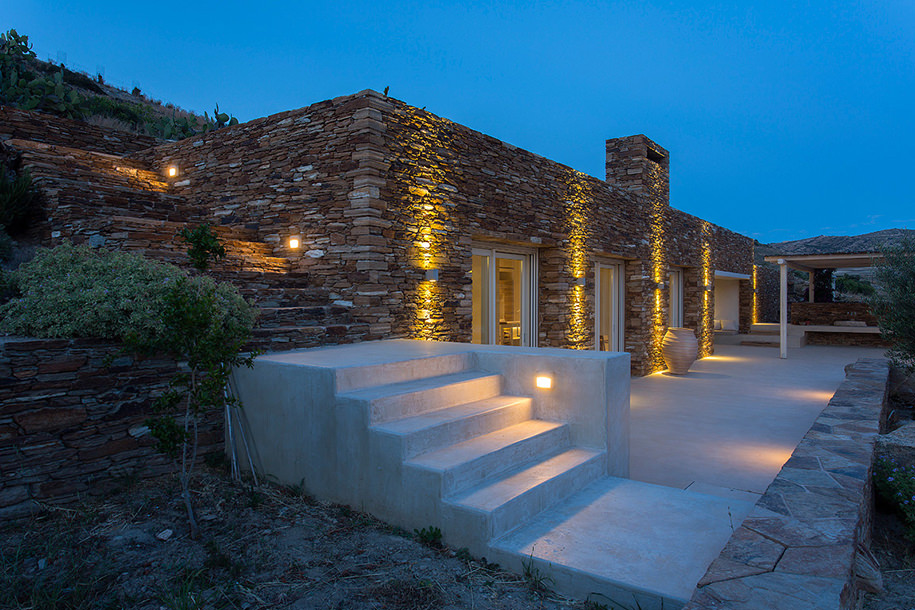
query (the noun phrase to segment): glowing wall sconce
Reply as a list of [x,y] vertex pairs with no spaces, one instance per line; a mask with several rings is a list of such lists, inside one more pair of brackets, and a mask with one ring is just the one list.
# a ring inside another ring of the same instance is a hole
[[535,379],[535,384],[537,388],[546,389],[551,389],[553,380],[551,376],[547,375],[538,375]]
[[300,246],[300,239],[297,237],[291,237],[288,243],[290,248],[293,249],[298,249]]
[[583,276],[575,279],[574,284],[576,286],[584,287],[586,283],[586,278]]
[[702,289],[706,291],[710,291],[713,289],[713,285],[711,283],[707,283],[703,285],[702,284]]
[[431,269],[427,269],[425,272],[425,280],[435,282],[437,282],[439,278],[439,269],[435,268]]
[[167,168],[166,172],[168,177],[173,178],[177,176],[178,172],[178,167],[175,165],[171,165]]

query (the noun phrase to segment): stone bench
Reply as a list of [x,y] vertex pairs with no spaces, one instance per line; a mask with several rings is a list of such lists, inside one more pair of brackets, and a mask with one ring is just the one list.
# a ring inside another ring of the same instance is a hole
[[789,347],[802,347],[806,345],[809,333],[822,333],[868,335],[880,335],[880,331],[879,327],[873,326],[848,326],[826,325],[788,325]]

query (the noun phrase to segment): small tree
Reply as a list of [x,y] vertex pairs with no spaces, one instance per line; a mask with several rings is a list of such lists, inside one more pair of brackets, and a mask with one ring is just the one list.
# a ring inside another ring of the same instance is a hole
[[190,493],[191,474],[197,459],[199,422],[209,412],[221,410],[227,406],[240,406],[236,398],[228,396],[225,390],[233,368],[239,366],[252,366],[255,354],[242,355],[241,350],[250,337],[254,321],[254,311],[230,284],[218,284],[207,277],[182,277],[164,300],[163,332],[155,336],[145,335],[127,341],[129,347],[142,354],[166,353],[178,360],[183,369],[170,380],[169,389],[153,403],[156,416],[145,421],[157,442],[157,449],[171,457],[176,465],[192,538],[197,538],[198,529]]
[[908,239],[897,245],[882,248],[883,259],[876,266],[877,292],[869,301],[880,326],[882,336],[891,344],[888,354],[896,365],[910,373],[915,371],[915,296],[915,241]]

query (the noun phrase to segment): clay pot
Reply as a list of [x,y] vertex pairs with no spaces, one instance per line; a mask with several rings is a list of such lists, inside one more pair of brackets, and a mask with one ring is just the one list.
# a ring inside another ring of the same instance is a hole
[[686,374],[698,355],[698,342],[693,330],[689,328],[680,328],[670,327],[662,341],[662,356],[668,367],[668,372],[677,375]]

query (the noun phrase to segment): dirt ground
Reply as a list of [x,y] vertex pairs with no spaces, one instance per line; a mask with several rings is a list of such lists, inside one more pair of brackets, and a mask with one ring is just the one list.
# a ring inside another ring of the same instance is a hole
[[[868,594],[864,596],[863,610],[915,610],[915,543],[904,536],[905,529],[902,521],[887,503],[881,500],[878,495],[875,504],[874,525],[872,535],[872,551],[880,563],[884,589],[880,594]],[[891,397],[890,414],[887,428],[891,430],[901,425],[915,420],[915,407],[912,402],[915,397],[915,382],[908,381],[905,395],[895,394]]]
[[[25,610],[105,608],[155,610],[229,609],[362,610],[376,609],[407,610],[459,609],[502,610],[564,609],[615,610],[601,603],[569,601],[549,592],[549,580],[536,572],[518,577],[461,551],[437,546],[434,535],[405,532],[342,506],[317,502],[293,490],[266,485],[258,489],[232,481],[218,470],[206,468],[199,472],[194,497],[202,532],[197,540],[190,540],[176,480],[171,476],[140,482],[126,479],[113,495],[47,511],[24,521],[0,524],[0,608]],[[904,538],[901,520],[878,504],[872,547],[882,567],[884,592],[864,595],[863,610],[915,610],[915,545]]]
[[874,528],[871,548],[880,563],[884,589],[880,594],[864,594],[863,610],[915,610],[915,544],[904,537],[904,528],[901,520],[894,513],[890,512],[878,502],[874,518]]
[[345,507],[315,502],[291,490],[265,486],[258,490],[232,481],[215,470],[200,473],[195,500],[202,533],[197,540],[188,539],[186,520],[173,476],[145,482],[125,481],[121,489],[109,497],[49,511],[25,521],[0,525],[0,607],[21,609],[120,608],[185,610],[203,608],[326,610],[385,609],[408,610],[441,609],[531,609],[600,608],[604,606],[560,599],[544,588],[550,584],[538,572],[520,578],[453,549],[436,548],[435,536],[427,534],[422,544],[416,534],[393,528]]

